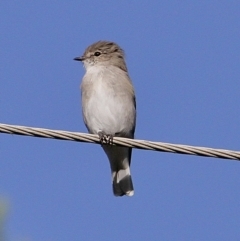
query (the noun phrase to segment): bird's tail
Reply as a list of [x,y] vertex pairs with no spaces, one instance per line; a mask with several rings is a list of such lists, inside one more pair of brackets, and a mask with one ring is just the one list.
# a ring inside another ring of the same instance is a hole
[[134,194],[134,192],[132,180],[130,172],[130,168],[129,167],[126,169],[122,169],[117,172],[112,172],[113,178],[113,185],[112,183],[113,188],[113,192],[115,196],[124,196],[122,195],[133,196]]
[[127,147],[111,146],[104,145],[102,146],[108,157],[110,163],[112,175],[112,180],[113,192],[115,196],[121,196],[125,195],[129,196],[133,196],[134,192],[132,180],[130,172],[130,167],[131,155],[132,149]]

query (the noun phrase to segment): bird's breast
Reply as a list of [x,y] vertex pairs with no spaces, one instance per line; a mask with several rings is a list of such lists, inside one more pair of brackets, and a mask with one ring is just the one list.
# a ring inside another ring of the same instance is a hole
[[82,93],[83,113],[85,122],[88,128],[92,133],[96,133],[100,130],[104,131],[107,134],[113,134],[120,132],[128,132],[132,130],[134,124],[135,116],[135,109],[133,101],[131,97],[128,92],[124,91],[124,84],[120,76],[114,76],[113,72],[110,72],[103,69],[98,71],[94,70],[86,74],[83,81],[82,88]]

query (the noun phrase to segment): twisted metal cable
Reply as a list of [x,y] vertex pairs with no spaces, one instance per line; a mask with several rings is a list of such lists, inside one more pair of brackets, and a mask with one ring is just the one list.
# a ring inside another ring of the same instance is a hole
[[[190,146],[186,145],[174,144],[159,142],[155,142],[143,140],[129,139],[128,138],[114,137],[113,140],[113,144],[122,146],[135,148],[140,149],[159,151],[164,152],[168,152],[180,154],[194,155],[201,156],[228,159],[236,160],[240,160],[240,151],[235,151],[220,149],[215,149],[211,148]],[[0,133],[13,134],[30,136],[35,137],[49,138],[63,140],[82,142],[86,142],[98,144],[102,144],[101,143],[98,136],[96,135],[76,132],[72,132],[59,130],[54,130],[21,126],[4,124],[0,124]]]

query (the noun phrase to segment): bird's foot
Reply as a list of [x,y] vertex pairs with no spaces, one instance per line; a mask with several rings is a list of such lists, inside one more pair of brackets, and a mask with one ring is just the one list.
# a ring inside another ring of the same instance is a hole
[[98,131],[98,133],[101,144],[113,145],[113,135],[109,134],[106,134],[102,131]]

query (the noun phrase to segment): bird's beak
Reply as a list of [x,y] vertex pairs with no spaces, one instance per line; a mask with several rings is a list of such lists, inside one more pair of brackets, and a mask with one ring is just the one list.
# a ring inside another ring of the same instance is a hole
[[77,57],[72,60],[80,61],[83,61],[85,59],[82,57]]

